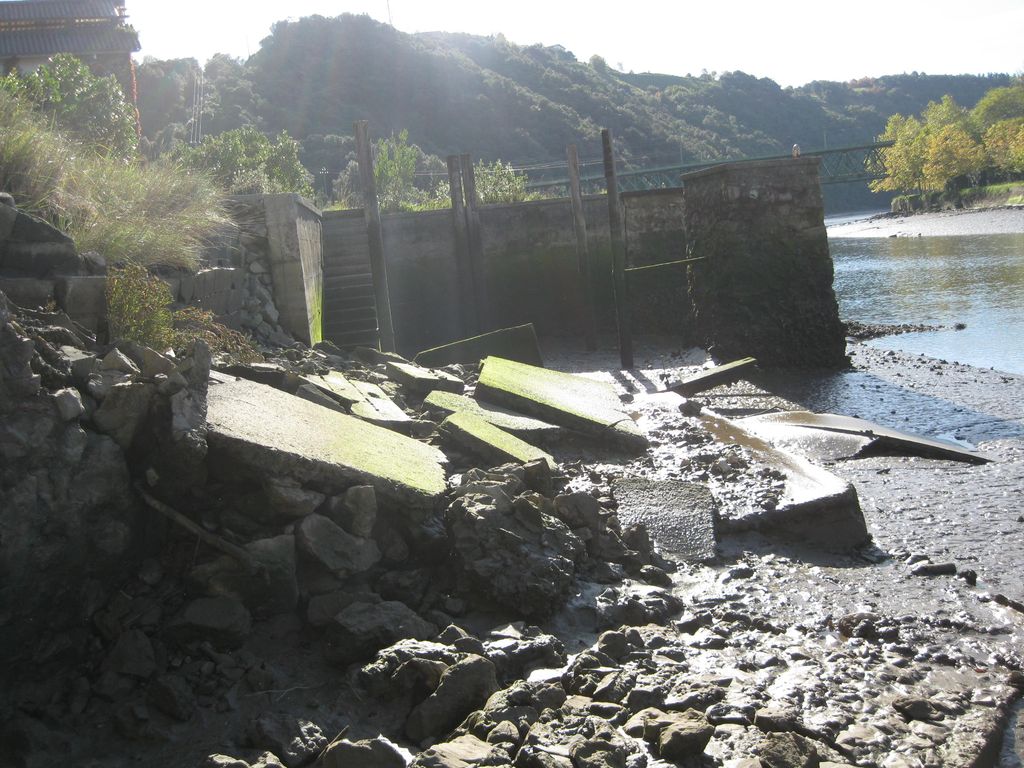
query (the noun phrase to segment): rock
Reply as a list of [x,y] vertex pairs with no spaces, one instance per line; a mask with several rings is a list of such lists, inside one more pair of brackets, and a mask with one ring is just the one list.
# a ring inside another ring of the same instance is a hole
[[945,719],[943,713],[928,699],[910,696],[902,696],[893,700],[892,706],[906,722],[915,720],[928,722]]
[[131,360],[143,377],[151,379],[160,374],[169,376],[176,372],[176,362],[170,358],[148,347],[132,341],[119,340],[116,348]]
[[245,549],[261,570],[259,574],[253,575],[236,559],[226,555],[208,563],[197,566],[189,575],[190,582],[210,596],[225,596],[241,601],[251,611],[260,615],[274,615],[293,611],[298,601],[299,593],[296,575],[296,557],[295,536],[283,535],[274,538],[257,540],[245,545]]
[[456,726],[472,711],[481,707],[498,688],[494,665],[488,660],[479,656],[471,656],[450,667],[442,676],[436,690],[425,700],[413,709],[405,723],[405,734],[415,742],[421,742],[428,738],[435,738],[448,732]]
[[346,740],[337,741],[330,746],[317,764],[317,768],[405,768],[406,764],[405,758],[395,745],[383,737],[379,736],[376,738],[353,742]]
[[65,388],[53,393],[54,402],[57,408],[58,413],[62,421],[69,421],[76,419],[84,413],[85,409],[80,394],[76,388]]
[[149,639],[141,630],[131,629],[121,634],[105,662],[106,668],[118,673],[141,679],[148,679],[156,670],[156,665],[153,648]]
[[196,709],[196,700],[192,689],[182,676],[175,674],[168,674],[157,678],[149,687],[147,694],[147,700],[150,705],[166,715],[182,722],[189,721]]
[[760,747],[756,748],[755,753],[760,759],[762,764],[765,768],[814,768],[819,765],[819,758],[812,741],[793,733],[771,733],[766,735],[764,742]]
[[462,659],[464,655],[441,643],[413,640],[402,640],[378,652],[374,660],[359,670],[359,681],[375,698],[390,699],[407,694],[420,694],[414,697],[417,704],[436,689],[445,670]]
[[575,575],[575,562],[582,553],[583,543],[552,514],[551,502],[536,494],[522,495],[513,503],[503,492],[496,490],[492,493],[467,493],[451,504],[445,514],[453,551],[459,556],[461,575],[470,591],[526,616],[545,616],[557,609],[570,594]]
[[381,597],[375,593],[367,591],[353,591],[349,589],[339,589],[339,590],[311,596],[308,603],[306,612],[308,624],[318,627],[329,626],[343,609],[356,602],[375,603],[381,602]]
[[251,617],[249,612],[241,602],[229,597],[198,598],[186,605],[183,611],[168,627],[168,634],[179,643],[207,640],[217,647],[229,649],[239,647],[251,633]]
[[250,764],[245,761],[222,754],[212,754],[207,756],[203,763],[203,768],[251,768]]
[[106,371],[113,371],[131,376],[139,375],[140,371],[138,367],[131,359],[118,349],[114,347],[100,362],[100,369]]
[[325,495],[315,491],[304,489],[296,482],[279,478],[270,478],[263,483],[267,502],[272,514],[287,518],[303,518],[313,513],[325,499]]
[[364,485],[351,487],[342,495],[333,497],[329,500],[325,514],[345,530],[355,536],[368,537],[372,535],[377,516],[377,502],[375,489],[371,486]]
[[100,407],[93,416],[93,421],[99,431],[111,436],[120,447],[126,450],[131,447],[149,412],[150,403],[155,391],[154,385],[141,383],[125,383],[112,386],[106,395]]
[[250,723],[247,733],[249,741],[254,747],[270,749],[278,756],[287,768],[297,768],[311,763],[326,746],[328,742],[318,726],[311,722],[301,718],[297,719],[285,714],[261,713]]
[[714,728],[703,715],[695,710],[689,710],[674,717],[672,722],[661,731],[658,744],[659,756],[669,761],[678,762],[698,756],[703,753],[714,732]]
[[367,571],[381,559],[381,554],[375,540],[353,536],[326,517],[316,514],[311,514],[304,518],[296,528],[296,539],[300,551],[338,577],[343,578]]
[[911,570],[911,574],[917,576],[925,576],[956,575],[957,571],[956,564],[952,562],[936,563],[927,562],[918,564]]
[[652,588],[639,593],[631,593],[624,589],[609,588],[600,594],[595,601],[600,628],[618,627],[624,625],[641,626],[649,624],[666,624],[670,618],[680,612],[683,607],[682,601],[672,593],[662,589]]
[[436,744],[418,755],[409,768],[472,768],[476,766],[499,766],[508,764],[509,756],[504,750],[479,739],[472,735],[466,734],[458,737],[452,741]]
[[335,663],[346,663],[370,656],[373,652],[404,639],[425,640],[437,634],[437,627],[421,618],[403,603],[394,601],[386,601],[374,604],[363,602],[353,603],[341,611],[327,629],[328,655]]

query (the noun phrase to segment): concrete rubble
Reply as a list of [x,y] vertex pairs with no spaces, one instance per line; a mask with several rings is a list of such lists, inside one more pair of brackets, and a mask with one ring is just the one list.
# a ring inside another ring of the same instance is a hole
[[[798,542],[806,556],[863,569],[873,552],[856,490],[839,476],[763,441],[742,425],[671,393],[626,393],[610,383],[494,357],[427,370],[392,354],[342,351],[328,343],[266,350],[263,364],[213,357],[202,342],[176,357],[130,343],[101,344],[62,314],[22,310],[0,297],[0,489],[2,493],[0,639],[3,655],[0,746],[13,765],[128,764],[225,766],[638,768],[674,765],[741,766],[967,765],[992,751],[1024,686],[1017,658],[941,648],[939,640],[956,627],[868,609],[810,619],[800,616],[801,591],[790,585]],[[931,579],[957,579],[957,566],[934,569]],[[1002,630],[970,622],[994,644]]]

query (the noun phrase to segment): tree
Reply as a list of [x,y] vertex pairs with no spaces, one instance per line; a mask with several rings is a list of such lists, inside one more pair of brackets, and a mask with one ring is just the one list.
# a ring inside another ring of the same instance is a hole
[[481,204],[523,202],[527,197],[526,186],[527,178],[525,174],[515,171],[511,165],[498,160],[490,164],[485,161],[480,161],[474,165],[474,177],[477,191]]
[[984,138],[984,146],[990,160],[997,170],[1011,174],[1024,173],[1024,116],[1014,119],[1002,120],[991,125],[985,133]]
[[379,203],[384,210],[399,210],[415,203],[417,197],[414,184],[418,151],[416,147],[408,145],[408,130],[402,130],[399,134],[378,140],[376,146],[376,156],[374,164],[374,179],[376,184]]
[[187,167],[208,170],[224,188],[233,193],[259,193],[294,192],[306,195],[312,195],[308,174],[299,162],[297,142],[283,132],[272,141],[252,125],[211,136],[195,147],[181,145],[176,152],[176,158]]
[[969,114],[966,109],[957,104],[953,97],[947,94],[943,96],[941,100],[929,102],[922,113],[922,119],[926,127],[933,131],[949,126],[965,126],[969,118]]
[[25,76],[12,73],[0,79],[0,88],[28,101],[39,111],[51,118],[57,127],[106,155],[127,158],[135,153],[138,141],[135,109],[126,99],[121,87],[113,76],[95,77],[88,67],[75,57],[67,54],[59,54],[48,64]]
[[885,162],[888,174],[885,178],[870,182],[871,191],[893,191],[898,192],[923,191],[925,187],[925,153],[928,140],[928,133],[924,126],[915,118],[897,114],[890,117],[887,123],[885,132],[879,137],[879,141],[894,141],[895,145],[884,150]]
[[965,129],[958,125],[947,125],[930,134],[923,170],[926,188],[942,191],[959,177],[965,176],[976,177],[985,166],[985,154],[982,147]]
[[1010,86],[991,89],[980,99],[971,112],[971,119],[979,133],[984,133],[995,124],[1001,121],[1024,117],[1024,80]]

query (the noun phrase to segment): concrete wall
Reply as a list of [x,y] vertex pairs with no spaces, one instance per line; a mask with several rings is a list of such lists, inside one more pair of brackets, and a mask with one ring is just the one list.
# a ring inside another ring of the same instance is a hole
[[833,289],[833,267],[828,247],[816,157],[722,165],[684,176],[686,231],[691,254],[704,260],[690,266],[689,284],[697,336],[721,361],[754,355],[762,365],[784,367],[836,367],[845,364],[845,338]]
[[282,327],[297,339],[311,345],[322,340],[322,316],[323,272],[321,242],[321,213],[308,202],[293,193],[264,196],[274,295]]

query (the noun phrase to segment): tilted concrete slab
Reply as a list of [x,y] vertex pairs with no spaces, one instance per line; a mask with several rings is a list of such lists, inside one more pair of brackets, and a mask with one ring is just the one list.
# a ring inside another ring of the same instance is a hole
[[494,357],[484,359],[475,394],[482,399],[573,430],[616,447],[638,453],[647,449],[649,442],[628,414],[623,410],[619,399],[611,385],[582,377]]
[[512,462],[525,464],[542,458],[553,472],[557,467],[557,463],[551,455],[501,429],[472,413],[460,412],[447,417],[441,425],[439,430],[443,438],[463,450],[483,458],[491,466]]
[[752,357],[746,357],[729,363],[711,368],[685,378],[681,381],[668,387],[666,391],[672,391],[685,396],[690,396],[713,388],[720,385],[734,383],[755,368],[757,361]]
[[425,410],[446,415],[463,412],[470,413],[483,419],[493,425],[527,441],[541,441],[553,439],[563,432],[561,427],[543,421],[519,414],[507,409],[476,400],[467,396],[443,391],[434,391],[424,399],[423,405]]
[[414,510],[432,509],[439,501],[445,489],[444,455],[436,448],[266,386],[245,380],[220,381],[212,378],[209,390],[207,419],[210,466],[242,475],[291,477],[322,492],[337,493],[354,485],[372,485],[382,500]]
[[673,559],[680,559],[692,563],[705,563],[717,558],[717,503],[706,485],[676,480],[654,480],[642,478],[616,480],[612,487],[613,495],[618,504],[617,515],[622,525],[645,524],[661,555]]
[[700,416],[702,425],[721,443],[738,445],[746,449],[755,461],[779,472],[784,479],[783,493],[775,509],[752,512],[737,519],[721,520],[721,531],[755,530],[782,535],[791,540],[837,548],[854,548],[867,542],[869,538],[856,490],[852,484],[792,453],[775,447],[737,422],[725,418],[711,411],[704,411]]
[[382,389],[373,383],[360,381],[351,382],[358,392],[362,395],[362,399],[351,406],[352,415],[381,426],[400,428],[413,420],[393,402]]
[[795,411],[770,414],[745,419],[743,425],[775,443],[802,446],[802,450],[829,457],[854,455],[871,445],[872,450],[893,452],[930,458],[945,459],[981,464],[993,461],[990,457],[957,444],[901,431],[863,419],[835,414],[819,414],[806,411]]
[[462,393],[465,388],[464,381],[443,371],[432,371],[415,364],[386,361],[385,366],[388,378],[420,395],[426,395],[433,391],[438,390],[456,393]]
[[304,382],[311,384],[347,407],[351,406],[366,399],[365,395],[339,371],[330,371],[325,375],[321,376],[313,375],[308,375],[301,377]]
[[422,351],[415,356],[414,361],[420,365],[431,367],[460,363],[465,364],[476,364],[489,355],[537,366],[544,366],[535,330],[531,323],[519,326],[502,329],[472,337]]

